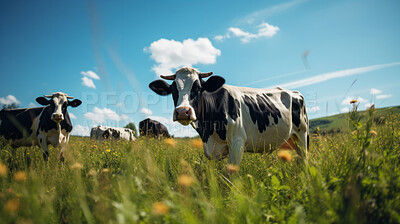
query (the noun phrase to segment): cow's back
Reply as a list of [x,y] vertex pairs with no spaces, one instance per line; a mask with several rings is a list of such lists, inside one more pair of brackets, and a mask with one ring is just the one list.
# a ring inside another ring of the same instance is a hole
[[30,108],[28,109],[4,109],[0,111],[0,121],[1,119],[0,128],[0,136],[2,136],[8,140],[18,140],[31,137],[34,135],[37,128],[37,120],[39,116],[43,109],[44,108]]

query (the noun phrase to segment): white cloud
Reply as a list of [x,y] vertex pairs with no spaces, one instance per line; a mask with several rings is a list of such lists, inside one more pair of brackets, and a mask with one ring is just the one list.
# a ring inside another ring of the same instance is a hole
[[28,106],[29,108],[36,107],[38,106],[35,104],[36,103],[30,102]]
[[86,86],[87,87],[96,89],[96,87],[92,79],[89,78],[85,76],[83,77],[82,78],[82,85]]
[[257,33],[252,33],[244,31],[242,29],[235,27],[231,27],[228,29],[228,33],[224,35],[220,35],[213,37],[217,40],[221,41],[228,38],[231,38],[230,32],[233,36],[241,38],[242,43],[247,43],[254,39],[257,39],[263,37],[273,37],[279,31],[279,27],[271,25],[265,22],[263,22],[257,27],[258,29]]
[[85,71],[81,71],[81,73],[83,76],[87,76],[88,77],[96,80],[100,80],[100,77],[94,72],[90,70],[86,71],[85,73]]
[[343,113],[347,113],[351,110],[349,108],[345,107],[341,109],[340,112]]
[[395,62],[397,63],[392,63],[375,65],[369,66],[350,69],[343,70],[326,73],[315,76],[300,80],[281,84],[279,86],[290,89],[293,88],[297,88],[311,85],[315,84],[329,80],[344,77],[351,76],[355,75],[369,72],[394,66],[400,65],[400,62]]
[[0,103],[4,105],[15,104],[20,104],[20,103],[19,99],[18,101],[16,97],[12,95],[9,95],[5,97],[0,97]]
[[86,119],[101,123],[106,121],[107,120],[119,121],[128,119],[128,116],[124,115],[119,115],[114,111],[108,108],[102,108],[95,107],[93,111],[94,112],[88,112],[84,114],[84,116]]
[[382,93],[382,91],[378,89],[372,88],[371,87],[370,94],[373,95],[374,95]]
[[148,108],[141,108],[140,112],[146,115],[151,115],[152,113],[152,111]]
[[90,134],[90,128],[87,126],[78,125],[74,125],[72,130],[71,135],[78,136],[89,136]]
[[378,95],[377,94],[376,99],[386,99],[391,97],[393,95],[389,94],[381,94],[383,95]]
[[367,100],[361,97],[350,96],[346,98],[341,102],[341,105],[350,105],[350,101],[354,100],[358,100],[356,101],[360,103],[364,103],[368,102]]
[[310,113],[315,113],[321,110],[319,106],[315,106],[313,107],[307,108],[307,112]]
[[68,113],[71,119],[77,119],[77,118],[74,114],[69,112],[70,113]]
[[215,48],[212,44],[208,38],[198,38],[197,40],[187,39],[182,42],[177,41],[173,40],[161,39],[153,42],[148,48],[144,48],[144,52],[148,52],[151,54],[151,58],[157,62],[158,64],[153,67],[153,69],[157,75],[166,74],[170,74],[172,73],[171,69],[175,69],[184,66],[191,66],[197,64],[212,64],[216,63],[216,57],[221,55],[221,51]]

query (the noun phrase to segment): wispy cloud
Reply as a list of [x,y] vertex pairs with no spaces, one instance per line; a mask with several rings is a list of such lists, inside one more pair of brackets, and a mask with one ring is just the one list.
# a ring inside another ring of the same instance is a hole
[[389,94],[381,94],[383,95],[378,95],[377,94],[376,99],[386,99],[391,97],[393,95]]
[[218,35],[213,38],[216,40],[221,41],[225,39],[228,39],[232,37],[239,37],[242,42],[243,43],[247,43],[251,41],[251,40],[258,39],[264,37],[270,38],[276,35],[279,30],[278,26],[271,25],[265,22],[264,22],[257,26],[258,29],[256,33],[252,33],[248,32],[236,27],[230,27],[225,35]]
[[390,67],[400,65],[400,62],[396,62],[394,63],[382,64],[369,66],[350,69],[343,70],[332,72],[322,74],[296,81],[286,83],[278,85],[284,88],[297,88],[311,85],[327,81],[333,79],[351,76],[365,73]]
[[152,113],[152,111],[148,108],[141,108],[140,112],[146,115],[151,115]]
[[83,77],[82,78],[82,85],[83,85],[90,88],[96,89],[96,87],[92,79],[89,78],[85,76]]
[[306,1],[307,0],[295,0],[293,1],[292,1],[277,5],[263,9],[254,12],[240,19],[239,23],[246,23],[250,24],[255,22],[260,21],[266,18],[282,12],[287,10],[297,5]]
[[6,105],[13,104],[20,104],[20,103],[19,99],[18,101],[16,97],[12,95],[9,95],[5,97],[0,97],[0,104]]
[[96,80],[100,80],[100,78],[94,71],[88,70],[89,71],[84,72],[86,71],[81,71],[81,74],[88,77]]
[[382,93],[382,91],[378,89],[372,88],[371,87],[370,94],[373,95],[374,95]]
[[77,119],[77,118],[74,114],[69,112],[69,115],[71,119]]

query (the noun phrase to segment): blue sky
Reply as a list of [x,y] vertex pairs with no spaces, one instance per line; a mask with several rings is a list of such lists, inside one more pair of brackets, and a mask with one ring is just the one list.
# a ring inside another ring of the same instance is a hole
[[159,120],[167,125],[171,132],[177,136],[192,136],[196,134],[191,128],[172,123],[173,97],[160,97],[150,91],[147,85],[161,74],[172,72],[182,65],[190,65],[204,72],[210,72],[225,77],[227,84],[260,88],[280,86],[301,91],[306,98],[310,119],[347,111],[350,106],[348,100],[358,99],[362,108],[374,102],[377,107],[400,105],[400,65],[400,1],[382,1],[360,0],[326,1],[309,0],[269,1],[80,1],[57,2],[53,1],[0,1],[0,104],[15,102],[24,107],[39,106],[35,101],[36,97],[61,91],[82,100],[83,104],[77,108],[70,108],[69,112],[73,114],[74,134],[87,135],[90,127],[99,124],[114,126],[122,126],[131,121],[137,124],[140,120],[149,117]]

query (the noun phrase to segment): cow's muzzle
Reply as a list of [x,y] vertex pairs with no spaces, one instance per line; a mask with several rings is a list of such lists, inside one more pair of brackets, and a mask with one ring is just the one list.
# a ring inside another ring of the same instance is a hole
[[54,114],[56,113],[52,114],[52,118],[51,119],[57,123],[58,123],[64,120],[63,115],[64,114]]
[[174,111],[173,121],[177,121],[183,125],[188,125],[195,120],[195,115],[194,117],[193,109],[190,107],[177,107]]

